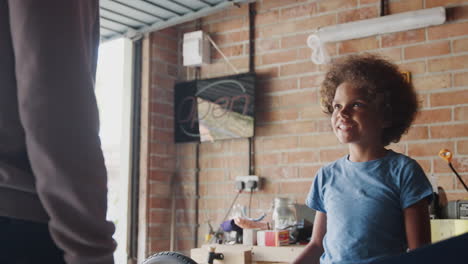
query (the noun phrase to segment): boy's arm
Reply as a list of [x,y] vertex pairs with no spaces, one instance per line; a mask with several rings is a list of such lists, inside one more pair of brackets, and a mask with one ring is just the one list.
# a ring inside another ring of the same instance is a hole
[[304,248],[303,252],[291,263],[294,264],[298,264],[305,263],[318,264],[321,256],[324,251],[322,242],[324,237],[326,233],[326,226],[327,218],[325,213],[317,211],[314,222],[312,235],[311,240],[308,245]]
[[428,207],[428,203],[427,199],[423,199],[404,209],[404,219],[406,232],[406,236],[408,244],[408,248],[411,250],[422,246],[431,243],[430,224],[429,212]]

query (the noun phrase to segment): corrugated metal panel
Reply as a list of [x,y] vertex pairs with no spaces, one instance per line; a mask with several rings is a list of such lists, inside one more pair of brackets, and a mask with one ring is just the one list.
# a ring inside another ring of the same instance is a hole
[[132,38],[140,33],[144,33],[168,27],[204,16],[222,9],[229,7],[235,3],[239,3],[254,2],[251,0],[100,0],[100,6],[101,28],[101,39],[104,41],[124,36]]

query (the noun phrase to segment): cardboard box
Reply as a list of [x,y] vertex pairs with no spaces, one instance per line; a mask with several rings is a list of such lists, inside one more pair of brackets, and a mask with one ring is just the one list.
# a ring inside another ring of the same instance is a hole
[[267,230],[269,231],[264,231],[256,233],[260,236],[257,237],[257,241],[260,246],[260,243],[264,244],[264,246],[282,246],[289,245],[289,230],[277,230],[279,231]]
[[246,245],[257,245],[257,232],[260,230],[258,229],[243,229],[243,244]]
[[468,220],[464,219],[434,219],[430,220],[431,228],[431,239],[433,243],[463,234],[468,232]]
[[266,231],[261,230],[257,232],[257,245],[260,246],[265,246],[265,233]]

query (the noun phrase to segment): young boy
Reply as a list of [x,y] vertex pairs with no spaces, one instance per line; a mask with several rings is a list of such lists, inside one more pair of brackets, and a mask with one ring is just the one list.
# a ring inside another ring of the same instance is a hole
[[377,56],[368,54],[350,56],[335,62],[327,73],[321,89],[322,104],[326,113],[330,114],[333,131],[340,142],[348,146],[350,154],[318,170],[305,204],[317,211],[311,241],[294,263],[335,263],[351,263],[355,264],[369,263],[386,256],[396,255],[421,246],[430,243],[430,230],[428,206],[432,195],[432,188],[422,169],[413,159],[385,148],[392,142],[398,142],[402,134],[406,132],[414,119],[417,109],[417,99],[412,85],[404,79],[396,66]]

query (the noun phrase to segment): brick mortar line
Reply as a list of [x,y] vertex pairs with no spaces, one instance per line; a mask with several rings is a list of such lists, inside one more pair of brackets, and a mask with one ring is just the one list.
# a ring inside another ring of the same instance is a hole
[[[417,94],[422,95],[428,95],[445,93],[461,91],[466,91],[466,86],[455,86],[457,87],[442,88],[438,89],[426,90],[416,90]],[[448,105],[446,106],[431,106],[423,108],[424,110],[436,108],[445,107],[450,106]],[[456,105],[449,105],[452,106],[462,106],[465,104],[458,104]]]
[[303,88],[291,89],[287,90],[279,91],[264,93],[261,95],[283,95],[294,94],[298,92],[307,91],[318,91],[318,89],[314,87],[310,87],[312,88]]
[[[451,87],[438,89],[428,90],[423,90],[417,91],[418,94],[423,95],[427,95],[443,93],[451,92],[466,91],[466,86],[458,86],[456,87]],[[456,105],[451,105],[454,106],[458,106]],[[459,104],[462,105],[464,104]]]
[[[158,103],[167,106],[172,106],[175,104],[171,101],[167,102],[169,101],[162,100],[159,98],[152,98],[148,100],[151,103]],[[155,89],[161,89],[163,91],[169,92],[173,93],[173,87],[169,88],[171,89],[167,88],[152,88]]]
[[[417,74],[412,75],[412,77],[428,77],[432,76],[443,75],[448,73],[454,76],[455,75],[459,73],[468,73],[468,68],[464,68],[464,69],[455,70],[451,71],[441,72],[431,72],[433,73],[428,72]],[[459,85],[452,88],[459,87],[460,87]],[[446,89],[448,88],[444,88],[442,89]],[[465,86],[461,86],[462,87],[464,87]]]
[[175,158],[175,155],[173,154],[164,154],[154,153],[155,152],[149,154],[150,157],[154,157],[167,158]]
[[173,120],[173,115],[169,115],[163,114],[156,112],[150,112],[151,117],[158,117],[170,120]]
[[[419,58],[409,59],[403,59],[397,64],[406,63],[411,63],[415,62],[426,61],[426,63],[429,61],[438,59],[442,59],[446,58],[463,56],[468,55],[468,51],[455,52],[451,51],[449,52],[451,53],[433,56],[424,56]],[[445,41],[449,39],[445,39],[441,41]],[[429,43],[422,43],[425,44],[431,44]]]
[[[418,140],[409,140],[411,141],[405,140],[404,143],[410,144],[414,144],[431,143],[438,143],[451,142],[455,143],[459,141],[460,141],[460,139],[456,139],[456,140],[453,138],[447,139],[449,138],[433,138],[435,139],[430,139],[420,140],[425,142],[415,142]],[[436,152],[435,156],[439,155]],[[464,138],[468,139],[468,137],[466,137]],[[402,143],[401,141],[400,143]]]
[[464,121],[462,120],[454,120],[454,118],[455,110],[460,108],[464,108],[468,106],[468,102],[465,104],[449,105],[441,106],[437,106],[425,108],[421,108],[420,111],[424,111],[437,110],[451,109],[451,113],[452,113],[451,117],[453,121]]
[[[456,36],[452,37],[445,38],[432,40],[425,40],[420,42],[398,45],[387,47],[381,47],[381,35],[374,35],[379,38],[379,47],[375,49],[367,50],[363,51],[349,52],[343,54],[339,54],[332,56],[333,58],[337,57],[344,56],[351,54],[355,54],[372,51],[377,52],[381,51],[386,52],[384,51],[400,48],[402,53],[403,58],[404,49],[410,47],[426,44],[430,44],[439,42],[450,41],[451,45],[454,40],[460,40],[467,39],[467,35]],[[468,51],[456,52],[456,53],[452,51],[448,54],[440,55],[428,57],[424,57],[411,59],[403,59],[400,61],[405,63],[418,61],[429,58],[434,59],[446,57],[457,55],[461,55],[468,54]],[[295,50],[296,49],[306,48],[309,47],[305,44],[304,46],[296,46],[289,48],[281,48],[277,49],[269,50],[265,52],[257,54],[258,55],[266,55],[279,52]],[[311,59],[306,60],[295,60],[290,64],[300,61],[307,61]],[[339,42],[333,42],[337,44],[345,41]],[[354,40],[358,40],[363,38],[353,39]]]
[[[151,173],[152,171],[155,172],[156,172],[173,173],[173,169],[167,169],[163,168],[165,169],[158,167],[148,167],[149,172]],[[149,180],[149,182],[154,181],[156,180]],[[148,176],[149,179],[152,176]]]
[[445,139],[446,141],[455,142],[463,141],[468,140],[468,137],[449,138],[431,138],[431,137],[427,139],[411,140],[407,140],[397,143],[398,144],[403,144],[401,143],[408,144],[425,143],[430,140],[435,140],[439,139],[441,140]]
[[454,120],[456,121],[440,122],[439,122],[431,124],[428,124],[426,125],[430,128],[434,127],[438,127],[450,125],[468,125],[468,120],[464,120],[458,121]]

